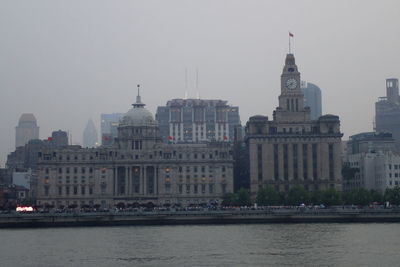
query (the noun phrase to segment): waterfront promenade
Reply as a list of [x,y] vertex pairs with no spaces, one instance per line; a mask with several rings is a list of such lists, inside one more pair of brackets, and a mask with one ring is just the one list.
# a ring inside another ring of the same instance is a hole
[[54,213],[22,213],[0,214],[0,228],[36,227],[62,227],[85,226],[103,226],[126,225],[168,225],[191,224],[229,224],[252,223],[336,223],[363,222],[400,222],[400,210],[396,209],[307,209],[296,208],[289,209],[284,208],[282,209],[260,209],[256,210],[246,209],[212,210],[174,211],[176,210],[158,211],[128,211],[88,212]]

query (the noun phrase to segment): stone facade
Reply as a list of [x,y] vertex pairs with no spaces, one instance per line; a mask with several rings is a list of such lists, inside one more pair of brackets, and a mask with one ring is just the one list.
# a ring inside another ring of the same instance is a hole
[[257,193],[259,189],[268,185],[279,191],[288,191],[293,185],[300,185],[310,191],[331,188],[341,190],[341,137],[339,117],[334,115],[324,115],[315,120],[311,120],[309,107],[304,107],[304,98],[300,88],[300,74],[295,63],[294,54],[287,54],[285,64],[281,77],[281,94],[279,98],[279,105],[273,113],[273,120],[268,120],[268,117],[259,115],[251,117],[246,126],[246,141],[249,149],[250,165],[250,187],[253,198]]
[[226,142],[195,144],[164,144],[160,136],[158,125],[150,112],[146,109],[138,96],[136,102],[121,120],[118,129],[118,137],[113,145],[96,148],[82,148],[78,146],[71,146],[61,149],[51,149],[42,151],[39,161],[37,200],[38,205],[68,206],[72,205],[85,206],[100,205],[104,207],[111,207],[120,203],[128,205],[152,203],[157,205],[178,203],[184,205],[219,202],[224,194],[233,191],[233,157],[232,146]]

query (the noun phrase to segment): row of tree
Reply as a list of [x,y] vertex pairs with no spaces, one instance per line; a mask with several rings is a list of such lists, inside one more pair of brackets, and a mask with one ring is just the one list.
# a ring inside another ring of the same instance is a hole
[[[392,189],[387,189],[383,194],[374,190],[368,190],[364,188],[360,188],[347,192],[339,192],[334,189],[330,189],[322,191],[316,190],[318,191],[309,192],[300,186],[295,186],[290,189],[288,193],[278,192],[272,187],[261,188],[258,192],[254,202],[261,206],[268,206],[285,205],[296,206],[302,204],[312,204],[316,205],[323,204],[326,206],[339,205],[358,205],[365,206],[374,203],[382,203],[387,201],[391,204],[400,205],[400,187],[396,187]],[[222,204],[228,206],[251,206],[253,203],[249,191],[243,188],[242,188],[235,193],[229,193],[224,196]]]

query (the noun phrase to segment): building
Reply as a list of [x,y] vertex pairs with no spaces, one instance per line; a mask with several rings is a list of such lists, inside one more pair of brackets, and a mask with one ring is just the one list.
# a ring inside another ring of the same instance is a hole
[[398,151],[400,148],[400,117],[399,88],[399,84],[398,79],[392,78],[386,80],[386,97],[380,97],[378,101],[375,104],[375,132],[388,132],[392,133],[395,140]]
[[18,147],[23,146],[28,143],[29,140],[38,139],[39,139],[39,127],[37,126],[37,122],[35,116],[31,113],[23,113],[20,118],[18,124],[18,126],[16,126],[16,139],[15,146]]
[[70,206],[90,206],[97,205],[105,207],[145,204],[167,205],[178,204],[184,205],[220,202],[223,195],[233,191],[233,159],[232,144],[225,142],[213,142],[193,144],[186,143],[178,144],[166,144],[162,142],[158,125],[153,116],[144,106],[139,95],[133,107],[124,115],[119,124],[117,137],[113,145],[94,148],[82,148],[78,146],[70,146],[58,149],[44,149],[40,155],[37,190],[37,204],[61,207]]
[[124,115],[124,113],[114,113],[110,114],[101,114],[101,137],[102,139],[101,144],[104,145],[112,145],[115,139],[118,135],[118,130],[119,122],[122,118]]
[[396,151],[395,142],[393,138],[391,133],[378,132],[363,132],[365,133],[360,133],[349,137],[349,141],[347,143],[347,154],[372,153],[379,151]]
[[341,137],[339,117],[334,115],[324,115],[315,120],[311,120],[309,107],[304,107],[304,97],[300,87],[300,75],[293,54],[287,54],[281,78],[281,93],[279,97],[279,105],[274,112],[272,121],[265,116],[258,115],[250,118],[246,126],[246,140],[249,151],[250,163],[250,188],[253,198],[261,187],[270,186],[281,192],[286,192],[293,186],[302,186],[308,190],[322,190],[330,188],[341,190]]
[[164,142],[193,142],[216,141],[233,141],[234,137],[234,127],[241,124],[238,107],[228,105],[227,101],[221,100],[189,99],[174,99],[167,102],[166,106],[161,106],[157,108],[156,119],[159,123],[160,133]]
[[370,190],[376,190],[383,193],[386,188],[392,188],[395,186],[400,185],[400,155],[396,151],[396,145],[391,133],[385,133],[367,132],[350,136],[349,140],[347,143],[347,154],[345,160],[345,166],[354,170],[352,177],[343,177],[343,191],[350,191],[354,189],[363,188]]
[[93,119],[89,119],[87,124],[84,130],[83,135],[83,146],[86,147],[95,147],[98,143],[98,136],[96,128],[92,120]]
[[6,167],[11,178],[13,172],[24,172],[30,169],[34,171],[38,168],[37,167],[38,156],[41,150],[45,148],[57,148],[64,147],[68,145],[68,139],[67,132],[59,130],[52,132],[52,136],[44,140],[35,139],[30,141],[26,144],[22,146],[16,148],[16,150],[8,154],[7,158]]
[[66,131],[58,130],[59,131],[54,131],[53,130],[52,135],[49,139],[48,137],[49,145],[57,147],[61,147],[69,145],[68,144],[68,135]]
[[317,120],[321,115],[322,117],[322,109],[321,92],[320,88],[316,85],[312,83],[303,81],[302,83],[301,81],[301,90],[304,96],[304,106],[310,108],[310,114],[311,120]]

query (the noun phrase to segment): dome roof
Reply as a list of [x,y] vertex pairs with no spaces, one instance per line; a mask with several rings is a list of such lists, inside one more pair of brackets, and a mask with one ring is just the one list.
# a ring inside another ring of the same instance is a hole
[[138,92],[138,96],[136,98],[136,103],[132,104],[133,108],[130,109],[123,117],[120,122],[121,127],[122,126],[152,126],[156,125],[156,122],[151,112],[144,108],[145,104],[141,102],[141,98]]
[[19,122],[32,122],[36,123],[36,119],[34,115],[31,113],[23,113],[20,117]]
[[156,123],[152,114],[152,113],[145,108],[143,107],[134,107],[131,109],[125,114],[120,122],[121,125],[130,126],[140,126],[151,125],[155,125]]

